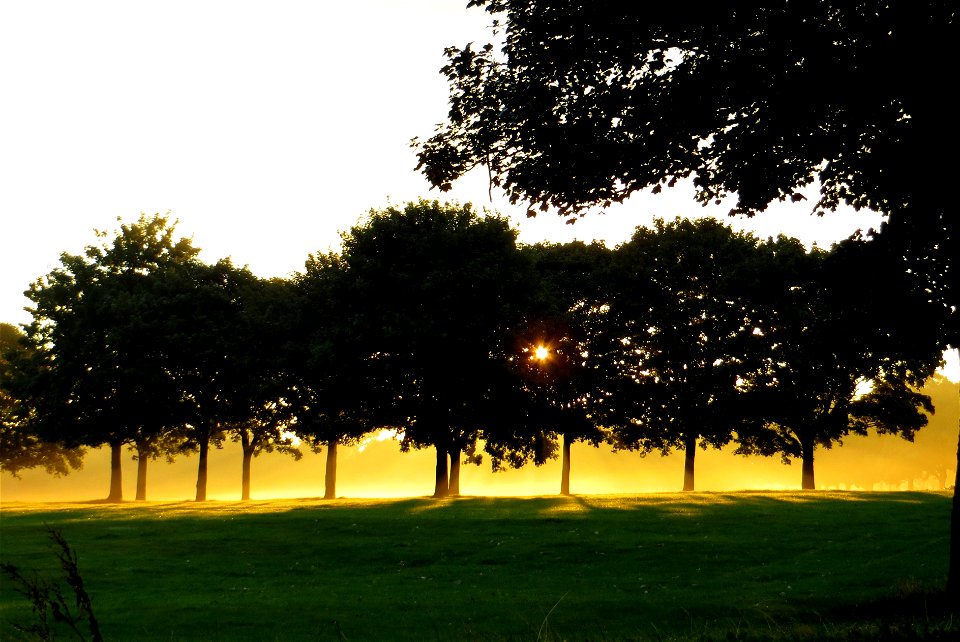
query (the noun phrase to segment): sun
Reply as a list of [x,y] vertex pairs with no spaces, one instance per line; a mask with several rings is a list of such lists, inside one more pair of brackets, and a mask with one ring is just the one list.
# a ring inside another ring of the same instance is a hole
[[550,352],[547,347],[542,345],[538,345],[533,351],[532,358],[539,361],[545,361],[549,356]]

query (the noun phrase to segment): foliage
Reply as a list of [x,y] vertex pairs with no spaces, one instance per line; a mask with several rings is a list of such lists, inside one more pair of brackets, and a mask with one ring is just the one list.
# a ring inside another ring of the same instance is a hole
[[351,298],[354,285],[347,277],[345,262],[336,253],[316,253],[309,256],[302,274],[295,275],[290,304],[290,338],[282,358],[290,384],[292,429],[316,450],[326,445],[325,485],[324,498],[336,498],[337,453],[339,445],[353,445],[377,427],[377,421],[389,421],[391,400],[384,387],[385,383],[375,376],[375,365],[369,357],[368,344],[354,333],[355,327],[351,320],[357,308]]
[[502,16],[502,48],[449,47],[444,72],[450,84],[448,119],[428,141],[414,140],[422,170],[432,184],[444,189],[472,167],[482,163],[512,200],[557,207],[562,215],[621,201],[641,189],[659,190],[691,177],[703,204],[734,194],[738,200],[732,212],[752,215],[776,200],[802,200],[805,186],[819,187],[816,209],[833,209],[843,203],[888,214],[883,240],[930,289],[939,313],[930,321],[941,344],[960,344],[955,270],[960,240],[951,189],[957,164],[936,153],[953,121],[951,106],[942,98],[943,70],[957,67],[958,26],[955,6],[938,0],[910,3],[718,3],[696,7],[559,0],[475,0],[469,4]]
[[853,238],[827,253],[815,250],[806,255],[792,242],[781,238],[771,249],[764,271],[768,282],[759,310],[761,335],[765,344],[765,364],[749,384],[756,416],[766,426],[740,432],[738,451],[744,454],[781,454],[787,463],[792,456],[804,460],[802,488],[814,488],[813,466],[814,450],[817,446],[829,448],[849,434],[865,435],[870,431],[899,434],[909,440],[928,421],[924,413],[934,412],[929,398],[915,391],[933,374],[941,356],[936,344],[925,340],[923,325],[929,303],[926,294],[913,288],[914,281],[894,265],[872,260],[878,266],[868,282],[856,282],[853,273],[863,262],[863,252],[874,252],[878,246]]
[[[87,247],[83,256],[62,254],[61,266],[33,284],[27,294],[35,304],[33,321],[27,328],[27,341],[38,363],[36,387],[30,390],[42,435],[65,438],[69,443],[95,446],[104,443],[121,443],[134,440],[140,427],[150,434],[170,425],[170,379],[159,360],[165,347],[158,342],[163,336],[162,317],[156,314],[158,274],[192,263],[198,251],[185,239],[173,242],[174,227],[164,216],[142,217],[136,224],[124,224],[110,244]],[[155,422],[143,427],[143,421]],[[97,232],[102,239],[107,233]]]
[[520,248],[532,265],[537,289],[525,306],[523,318],[514,331],[512,352],[506,357],[508,365],[519,386],[519,398],[508,408],[514,420],[499,423],[484,432],[486,451],[491,454],[495,471],[505,464],[517,468],[531,461],[538,465],[557,455],[556,439],[562,438],[567,446],[574,441],[586,441],[597,445],[602,439],[602,405],[605,394],[604,375],[595,359],[602,340],[599,330],[602,307],[602,289],[598,280],[611,254],[604,245],[573,242],[565,244],[543,243]]
[[618,248],[610,277],[610,313],[618,323],[620,348],[607,368],[618,370],[627,387],[611,400],[622,407],[619,413],[627,418],[613,436],[615,446],[645,451],[684,448],[688,456],[684,490],[693,490],[693,454],[697,445],[720,447],[731,441],[734,432],[750,419],[742,382],[758,366],[761,347],[756,332],[758,320],[751,297],[762,273],[758,240],[749,235],[736,233],[713,219],[678,220],[668,223],[658,219],[653,229],[638,228],[631,241]]
[[[344,237],[344,254],[314,254],[295,280],[263,280],[225,260],[210,266],[197,261],[189,242],[172,243],[173,228],[160,216],[123,227],[110,246],[90,247],[84,257],[72,257],[31,289],[40,305],[24,346],[13,351],[5,371],[4,424],[4,467],[12,472],[38,464],[60,473],[80,456],[57,445],[59,439],[69,444],[130,443],[140,461],[199,449],[198,498],[205,497],[206,453],[229,436],[243,444],[244,498],[249,496],[249,460],[259,452],[277,449],[299,456],[291,433],[330,449],[328,472],[335,471],[335,445],[352,443],[374,428],[389,426],[402,430],[402,447],[437,447],[439,491],[454,486],[460,455],[478,462],[477,443],[482,440],[495,468],[542,462],[557,455],[557,440],[597,442],[607,435],[617,447],[647,451],[683,448],[688,452],[686,487],[691,487],[695,446],[723,446],[736,432],[741,452],[802,458],[812,486],[813,449],[871,429],[911,437],[925,423],[930,401],[915,390],[932,372],[940,353],[926,335],[926,320],[936,316],[936,303],[884,244],[855,237],[827,254],[784,238],[762,243],[712,220],[659,222],[615,250],[579,243],[518,247],[505,219],[478,216],[467,207],[423,201],[375,212]],[[858,282],[858,271],[865,262],[877,266],[870,281]],[[535,346],[546,346],[548,359],[530,359]],[[874,386],[871,394],[856,396],[863,383]]]
[[470,3],[504,15],[503,51],[449,48],[443,72],[451,83],[449,120],[420,149],[421,166],[434,185],[444,186],[475,164],[486,164],[512,197],[531,203],[545,202],[575,211],[589,205],[620,200],[639,189],[694,175],[703,203],[734,193],[740,198],[736,211],[759,212],[772,200],[799,197],[799,190],[816,179],[821,187],[820,207],[833,208],[841,202],[886,212],[911,202],[911,190],[928,181],[936,163],[916,163],[937,146],[942,125],[953,119],[941,95],[942,79],[939,64],[915,64],[918,50],[941,64],[957,59],[951,43],[956,35],[955,8],[937,0],[901,6],[873,1],[854,6],[829,2],[805,3],[801,6],[736,2],[698,7],[629,5],[607,2],[476,0]]
[[267,362],[259,356],[269,345],[251,343],[255,338],[253,319],[246,314],[256,296],[259,281],[248,269],[235,267],[228,258],[211,265],[197,263],[169,275],[170,296],[166,299],[164,315],[168,323],[169,356],[167,368],[177,392],[176,398],[182,400],[179,424],[187,428],[187,444],[199,451],[197,490],[197,501],[206,499],[206,466],[209,447],[221,445],[227,429],[235,429],[242,440],[243,431],[252,429],[262,417],[258,412],[266,413],[267,421],[260,425],[277,432],[277,424],[269,418],[270,403],[278,401],[270,396],[275,391],[270,373],[261,368]]
[[233,328],[227,355],[239,361],[239,369],[243,373],[238,394],[238,403],[245,409],[239,418],[223,424],[232,439],[241,443],[243,455],[242,498],[249,499],[251,480],[250,467],[252,458],[264,452],[283,452],[298,461],[303,455],[291,430],[294,420],[291,396],[293,392],[289,370],[292,364],[288,360],[294,323],[292,283],[282,279],[253,279],[243,287],[240,296],[241,311],[238,325]]
[[[960,236],[953,187],[958,165],[943,132],[953,131],[954,109],[942,96],[960,54],[954,45],[959,35],[956,4],[939,0],[906,3],[870,2],[725,2],[706,5],[520,0],[472,0],[469,5],[505,14],[503,46],[449,48],[444,72],[450,85],[448,118],[425,143],[414,139],[420,168],[434,186],[449,190],[451,182],[479,163],[487,166],[492,183],[505,189],[513,202],[520,201],[568,214],[623,200],[640,189],[658,190],[690,177],[703,204],[736,194],[733,212],[753,215],[775,200],[804,200],[803,188],[815,185],[820,191],[815,210],[834,209],[841,204],[872,209],[889,217],[877,237],[890,259],[917,280],[935,308],[921,337],[939,350],[960,345],[960,280],[956,275]],[[956,496],[949,589],[960,601],[960,494]]]
[[[166,363],[168,330],[157,307],[166,281],[163,276],[194,263],[198,250],[186,239],[174,240],[175,227],[165,216],[143,216],[134,224],[123,224],[111,240],[87,247],[82,255],[61,254],[59,266],[32,284],[26,294],[33,303],[33,321],[25,328],[29,356],[14,373],[14,384],[20,399],[27,408],[30,427],[43,441],[64,443],[67,447],[109,445],[117,449],[123,444],[149,440],[177,424],[173,400],[177,399]],[[111,498],[120,499],[119,480],[115,475],[111,484]],[[107,239],[107,232],[96,232],[99,238]]]
[[291,336],[295,339],[287,346],[285,361],[288,374],[294,378],[293,387],[296,406],[294,410],[296,432],[303,438],[326,444],[333,442],[345,444],[355,443],[374,427],[377,418],[385,415],[383,404],[389,403],[373,375],[364,339],[353,334],[354,327],[350,320],[357,308],[350,299],[352,285],[347,276],[347,266],[338,254],[316,253],[308,257],[303,274],[296,275],[292,298],[294,325]]
[[[136,224],[124,225],[109,243],[88,247],[83,256],[61,255],[61,266],[33,285],[27,294],[36,304],[33,323],[27,328],[27,341],[33,351],[32,370],[24,369],[20,378],[38,435],[46,441],[64,440],[68,445],[133,444],[142,467],[145,459],[199,449],[198,498],[205,497],[205,466],[207,449],[224,439],[223,430],[231,429],[250,452],[273,448],[291,450],[290,440],[283,436],[283,383],[270,311],[284,295],[277,283],[263,282],[224,259],[211,266],[200,262],[190,240],[174,241],[174,228],[164,216],[142,217]],[[116,462],[110,498],[120,499],[119,468]]]
[[80,448],[65,448],[58,443],[42,440],[30,427],[29,414],[30,410],[15,397],[11,388],[15,386],[13,379],[15,370],[29,360],[27,350],[22,343],[24,335],[16,326],[0,322],[0,468],[17,478],[24,469],[43,467],[48,473],[58,477],[68,474],[71,469],[81,469],[84,451]]
[[372,210],[365,221],[344,234],[342,258],[351,288],[346,322],[376,372],[377,388],[390,402],[378,405],[384,413],[377,423],[391,425],[403,431],[403,447],[436,447],[438,452],[437,494],[447,493],[446,456],[451,453],[455,469],[461,452],[471,453],[485,425],[503,419],[494,397],[506,373],[502,363],[510,348],[509,334],[531,292],[530,280],[515,243],[516,233],[503,217],[477,215],[469,205],[446,205],[421,200],[399,209]]

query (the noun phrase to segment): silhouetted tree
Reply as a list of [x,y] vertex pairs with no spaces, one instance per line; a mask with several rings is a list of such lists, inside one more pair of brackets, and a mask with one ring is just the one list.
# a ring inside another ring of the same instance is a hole
[[84,452],[83,448],[65,448],[59,443],[43,441],[31,428],[29,405],[20,402],[16,395],[17,384],[15,377],[22,383],[24,378],[29,376],[28,370],[30,361],[27,349],[23,343],[25,336],[18,327],[5,323],[0,323],[0,469],[17,477],[21,471],[42,466],[48,473],[58,477],[69,473],[71,469],[81,469]]
[[685,455],[683,490],[693,491],[696,446],[720,448],[731,440],[734,432],[748,417],[741,383],[759,359],[759,343],[755,334],[757,320],[749,294],[759,271],[757,239],[749,235],[737,233],[713,219],[678,220],[668,223],[658,219],[653,229],[638,228],[631,241],[617,248],[610,278],[610,314],[619,322],[620,348],[616,361],[629,387],[611,401],[624,407],[621,413],[630,418],[619,426],[612,439],[615,447],[662,452],[683,448]]
[[182,426],[173,425],[156,432],[150,433],[139,427],[132,438],[132,443],[129,447],[133,452],[133,458],[137,463],[137,468],[135,500],[144,502],[147,498],[147,483],[148,461],[162,459],[171,464],[178,454],[188,454],[191,449],[185,443],[187,433]]
[[198,263],[169,276],[173,295],[166,310],[169,339],[168,368],[182,401],[180,419],[188,434],[185,446],[199,451],[195,501],[205,501],[207,497],[207,469],[210,446],[221,447],[228,430],[236,430],[241,439],[257,426],[276,430],[269,420],[264,424],[258,424],[259,410],[266,412],[263,390],[269,389],[270,381],[260,381],[249,370],[260,347],[248,345],[247,340],[251,337],[246,310],[251,304],[251,294],[257,286],[257,279],[248,269],[235,267],[228,259],[212,265]]
[[514,403],[501,405],[511,415],[484,430],[485,450],[492,455],[494,470],[506,465],[517,468],[531,461],[538,465],[556,456],[559,444],[561,463],[560,494],[570,495],[571,446],[576,440],[598,445],[603,439],[602,425],[606,375],[596,358],[605,337],[599,331],[604,313],[599,275],[603,273],[611,252],[603,245],[575,242],[564,244],[539,244],[520,248],[532,263],[538,289],[525,307],[524,321],[518,326],[513,354],[507,360],[520,388]]
[[759,325],[767,354],[763,368],[748,384],[752,391],[752,407],[764,428],[753,427],[738,432],[739,452],[743,454],[780,454],[788,464],[791,457],[802,459],[802,489],[815,489],[814,452],[817,446],[829,448],[849,434],[867,435],[869,431],[898,434],[912,441],[915,431],[928,423],[925,413],[934,411],[929,398],[916,390],[933,374],[940,354],[935,343],[923,341],[917,319],[923,319],[929,303],[925,293],[908,290],[915,283],[895,265],[879,263],[867,282],[857,280],[850,272],[864,263],[859,254],[877,249],[861,240],[850,239],[828,254],[816,249],[806,254],[797,241],[779,240],[771,250],[763,275],[767,282],[763,289],[764,302]]
[[515,233],[504,218],[477,215],[471,207],[421,201],[398,208],[371,211],[366,220],[343,237],[343,256],[347,279],[353,283],[351,299],[356,307],[347,312],[356,339],[366,351],[365,357],[375,368],[381,388],[391,401],[380,406],[384,416],[376,423],[392,425],[403,431],[402,448],[434,447],[437,452],[435,496],[459,493],[459,467],[462,454],[471,459],[484,423],[493,420],[491,392],[504,370],[502,363],[511,348],[509,333],[529,292],[522,259],[515,245]]
[[239,302],[241,308],[240,317],[232,335],[230,353],[233,358],[238,360],[241,373],[236,392],[238,401],[245,410],[240,410],[241,417],[225,426],[233,441],[241,443],[242,455],[241,500],[250,500],[252,459],[263,452],[282,452],[298,460],[303,456],[292,429],[295,422],[293,412],[293,384],[288,357],[295,324],[294,286],[292,282],[281,279],[256,280],[248,282],[241,290]]
[[286,350],[287,371],[293,376],[294,429],[301,437],[326,448],[324,484],[324,499],[336,498],[337,461],[339,446],[355,444],[375,427],[378,417],[385,422],[387,412],[381,409],[392,400],[374,375],[366,337],[357,334],[351,321],[367,303],[351,300],[353,283],[346,278],[347,267],[338,254],[318,253],[308,257],[304,272],[296,277],[293,341]]
[[[26,294],[33,303],[33,322],[25,328],[30,354],[29,377],[23,381],[21,400],[30,407],[29,422],[41,440],[62,442],[68,446],[99,446],[105,444],[111,447],[111,480],[108,501],[121,501],[121,446],[155,436],[177,424],[176,402],[179,398],[165,363],[167,328],[157,313],[158,289],[168,274],[195,264],[198,251],[187,239],[174,240],[174,227],[165,216],[143,216],[134,224],[123,224],[111,241],[87,247],[82,255],[61,254],[60,266],[32,284]],[[97,232],[99,238],[107,238],[107,232]]]
[[[753,214],[775,200],[801,200],[803,186],[819,186],[818,208],[833,209],[843,203],[873,209],[890,217],[878,238],[900,266],[921,282],[938,308],[922,335],[941,348],[960,345],[960,299],[955,272],[960,240],[952,187],[959,166],[954,154],[935,152],[949,147],[955,109],[944,97],[945,71],[958,67],[956,5],[933,0],[912,3],[864,2],[751,3],[675,4],[510,0],[474,0],[468,4],[502,14],[503,48],[448,48],[444,71],[450,83],[449,118],[427,142],[415,141],[421,168],[433,185],[449,190],[451,182],[476,165],[486,165],[493,181],[515,201],[557,206],[563,215],[622,200],[638,190],[674,185],[676,180],[691,177],[703,204],[733,193],[739,198],[733,212]],[[954,493],[949,592],[960,599],[960,493]],[[960,444],[958,440],[958,483],[960,479]]]

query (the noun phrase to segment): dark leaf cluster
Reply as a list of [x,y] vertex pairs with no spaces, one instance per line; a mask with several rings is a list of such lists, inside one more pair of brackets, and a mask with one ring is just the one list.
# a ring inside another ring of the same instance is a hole
[[[138,459],[138,499],[144,499],[147,460],[198,452],[197,499],[205,499],[208,450],[234,438],[243,449],[243,498],[250,498],[250,461],[259,453],[277,450],[299,457],[298,440],[327,450],[327,497],[335,496],[336,446],[356,443],[376,429],[394,429],[403,448],[435,448],[437,495],[459,493],[459,467],[489,454],[494,470],[563,458],[563,490],[568,493],[570,444],[580,442],[648,452],[686,452],[685,488],[693,489],[695,451],[736,442],[740,452],[803,459],[805,486],[813,487],[813,451],[869,431],[896,433],[910,439],[934,409],[918,389],[938,365],[943,346],[936,335],[938,307],[918,281],[897,268],[883,243],[855,236],[826,253],[785,237],[763,241],[711,219],[658,221],[616,248],[578,243],[519,246],[507,220],[463,206],[424,200],[374,211],[344,235],[341,252],[312,255],[294,279],[261,279],[225,260],[208,266],[170,238],[168,221],[146,217],[119,232],[112,245],[88,249],[85,258],[64,255],[61,266],[30,287],[35,319],[4,367],[4,468],[13,471],[42,463],[60,471],[75,447],[108,445],[115,452],[111,499],[119,499],[119,449],[129,445]],[[141,240],[171,245],[129,253]],[[177,255],[166,262],[141,258]],[[51,448],[61,459],[41,458]],[[874,276],[860,278],[866,265]]]

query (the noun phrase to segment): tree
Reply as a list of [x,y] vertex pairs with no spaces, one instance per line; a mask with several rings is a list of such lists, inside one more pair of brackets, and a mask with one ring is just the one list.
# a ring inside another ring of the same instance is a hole
[[817,180],[821,188],[821,207],[832,208],[842,202],[886,212],[906,207],[937,178],[951,175],[951,165],[930,158],[929,151],[940,146],[945,124],[952,122],[952,109],[942,101],[940,64],[916,64],[916,51],[943,65],[955,60],[956,7],[936,0],[906,5],[872,2],[857,5],[829,2],[761,5],[737,2],[698,7],[627,5],[613,2],[474,0],[468,4],[504,14],[503,48],[449,48],[444,72],[450,84],[449,118],[427,142],[415,141],[422,170],[434,185],[444,188],[475,165],[487,165],[494,181],[518,201],[553,204],[565,212],[578,212],[593,205],[621,201],[636,191],[693,176],[703,203],[736,193],[740,213],[760,212],[774,199],[800,198],[799,190]]
[[135,496],[135,501],[145,501],[147,497],[147,484],[148,462],[162,458],[168,463],[173,463],[177,454],[187,454],[191,452],[191,448],[184,442],[187,438],[184,427],[175,425],[150,433],[143,429],[137,429],[129,446],[133,453],[133,458],[137,463],[137,470]]
[[604,316],[599,278],[611,253],[603,244],[574,242],[565,244],[539,244],[520,248],[532,264],[538,289],[525,307],[524,321],[516,328],[514,351],[507,360],[520,388],[513,404],[501,404],[508,417],[484,430],[485,449],[492,457],[495,470],[506,464],[518,468],[532,460],[537,466],[556,456],[558,440],[560,444],[561,470],[560,494],[570,495],[571,445],[578,440],[596,445],[604,438],[602,429],[605,373],[598,368],[597,353],[601,350],[600,319]]
[[371,363],[363,338],[354,334],[354,327],[349,321],[357,310],[350,297],[352,284],[346,277],[346,265],[338,254],[318,253],[308,257],[304,272],[296,276],[292,298],[294,324],[290,336],[294,338],[285,351],[287,371],[293,378],[292,389],[294,428],[298,435],[326,448],[324,484],[324,499],[334,499],[336,495],[338,446],[355,444],[374,428],[377,417],[384,417],[387,412],[376,410],[387,399],[372,372]]
[[290,455],[297,461],[303,456],[291,430],[294,423],[289,356],[294,325],[293,284],[282,279],[256,280],[247,283],[240,295],[241,310],[239,322],[230,337],[230,356],[240,361],[239,367],[244,376],[239,380],[238,400],[247,407],[238,420],[226,426],[233,439],[241,443],[242,455],[241,500],[250,500],[252,459],[261,453],[277,451]]
[[68,474],[71,469],[81,469],[84,452],[83,448],[65,448],[58,443],[42,441],[30,428],[29,407],[18,400],[15,393],[14,372],[29,362],[29,354],[23,344],[25,336],[17,327],[6,323],[0,323],[0,469],[17,477],[21,471],[42,466],[48,473],[58,477]]
[[954,156],[931,153],[944,144],[944,131],[953,131],[952,105],[942,99],[942,72],[958,63],[956,7],[938,0],[915,3],[719,3],[705,7],[630,5],[609,2],[476,0],[469,3],[503,15],[503,47],[449,48],[444,72],[450,84],[448,118],[427,141],[414,140],[421,169],[434,186],[449,190],[452,181],[476,165],[486,165],[493,181],[513,199],[570,215],[624,200],[640,189],[660,190],[689,177],[703,205],[733,194],[738,200],[731,213],[752,215],[776,200],[802,201],[805,186],[820,188],[815,210],[833,209],[842,204],[879,211],[889,217],[875,241],[888,247],[887,255],[921,282],[937,305],[926,335],[942,347],[960,344],[956,259],[960,254],[960,234],[949,188],[958,169]]
[[628,418],[613,435],[615,447],[663,452],[682,447],[685,453],[683,491],[693,491],[696,447],[721,447],[732,439],[734,431],[749,418],[741,383],[758,359],[755,315],[749,292],[757,279],[759,248],[754,236],[737,233],[713,219],[678,220],[668,223],[658,219],[653,229],[638,228],[631,241],[617,248],[609,281],[611,314],[619,325],[620,349],[611,368],[619,368],[627,386],[611,403],[624,405],[620,412]]
[[381,396],[391,402],[378,405],[381,412],[377,424],[394,426],[403,432],[402,447],[434,447],[437,453],[435,496],[459,493],[459,460],[464,453],[471,460],[484,424],[494,420],[492,393],[504,372],[503,363],[510,348],[509,333],[529,292],[523,261],[515,245],[515,233],[503,217],[477,215],[469,205],[446,205],[421,200],[402,207],[371,211],[365,221],[343,236],[342,258],[352,289],[349,299],[352,306],[344,311],[353,337],[364,350],[364,357],[374,370]]
[[850,434],[892,433],[912,441],[915,432],[927,423],[926,413],[934,412],[929,398],[916,391],[932,373],[937,355],[936,346],[921,340],[921,327],[911,331],[909,326],[924,317],[928,302],[924,293],[908,291],[914,282],[895,266],[876,261],[877,267],[868,282],[859,282],[846,272],[864,263],[859,254],[877,248],[857,239],[848,240],[829,253],[815,249],[807,254],[797,241],[782,238],[766,247],[770,251],[764,264],[758,327],[764,346],[764,363],[754,376],[748,376],[752,410],[759,424],[738,432],[739,454],[780,454],[786,464],[794,457],[802,460],[801,488],[815,489],[814,452],[817,446],[829,448]]
[[[468,4],[504,14],[504,47],[449,48],[444,72],[450,84],[448,119],[428,141],[414,140],[422,172],[441,190],[475,165],[486,165],[492,180],[516,201],[557,206],[564,215],[623,200],[638,190],[663,188],[690,177],[703,204],[736,194],[735,213],[753,214],[775,200],[802,200],[805,185],[820,188],[816,208],[833,209],[842,204],[872,209],[889,217],[875,241],[888,246],[895,261],[923,284],[938,308],[923,336],[940,348],[960,345],[960,297],[955,276],[960,237],[952,187],[959,165],[955,154],[935,153],[956,143],[952,103],[943,99],[944,71],[958,67],[956,5],[938,0],[911,3],[865,2],[750,3],[735,2],[689,5],[513,0],[474,0]],[[960,493],[954,493],[949,591],[960,602]]]
[[[207,471],[210,446],[221,447],[228,430],[236,430],[241,442],[267,410],[262,392],[270,387],[270,382],[258,381],[248,370],[258,359],[250,356],[261,348],[250,346],[247,341],[251,336],[246,310],[251,304],[251,292],[256,288],[257,279],[248,269],[235,267],[228,258],[211,265],[196,263],[169,276],[170,297],[165,312],[169,331],[167,369],[177,390],[177,398],[182,400],[180,422],[187,431],[187,447],[198,450],[196,501],[205,501],[207,497]],[[266,426],[272,431],[275,427],[268,418]],[[244,452],[245,461],[251,456],[253,452]]]
[[[108,501],[122,500],[121,446],[152,439],[177,424],[175,390],[165,364],[166,334],[157,317],[158,288],[168,274],[194,263],[198,250],[186,239],[174,240],[175,227],[165,216],[143,216],[134,224],[124,224],[109,242],[88,246],[82,255],[61,254],[61,265],[31,285],[26,294],[33,303],[33,321],[26,328],[26,343],[30,352],[30,364],[22,372],[21,399],[30,409],[29,422],[42,441],[62,442],[68,447],[109,445],[111,449],[111,480]],[[99,238],[107,238],[107,232],[97,232]]]

